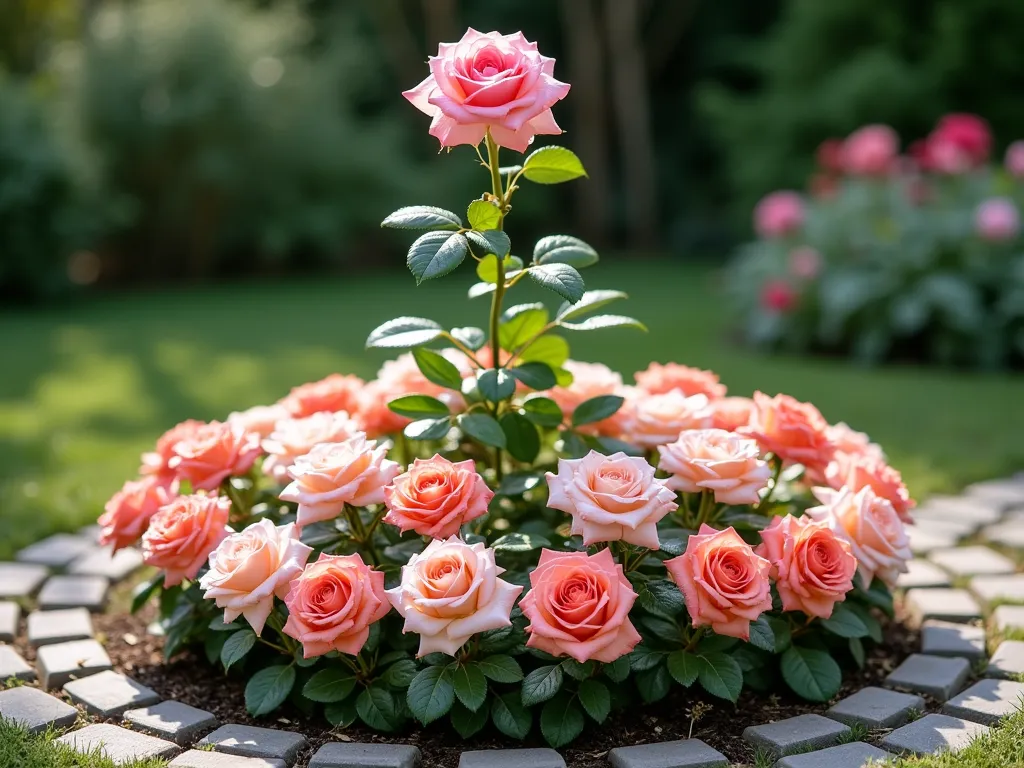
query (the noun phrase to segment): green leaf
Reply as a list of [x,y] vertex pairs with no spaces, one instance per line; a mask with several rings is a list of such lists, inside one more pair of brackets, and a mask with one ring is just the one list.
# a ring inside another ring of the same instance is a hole
[[641,322],[631,317],[619,315],[598,315],[585,319],[579,323],[561,322],[560,327],[573,331],[585,331],[614,328],[632,328],[647,332],[647,327]]
[[791,644],[791,629],[787,620],[782,617],[770,615],[765,618],[773,630],[774,644],[773,651],[776,653],[783,653]]
[[520,472],[506,475],[503,479],[498,489],[497,494],[505,496],[518,496],[542,484],[544,478],[543,474],[535,472]]
[[483,672],[477,664],[471,663],[457,665],[453,673],[453,680],[455,693],[461,703],[470,710],[475,711],[481,708],[487,696],[488,685],[487,680]]
[[629,298],[627,293],[616,290],[599,289],[586,291],[577,303],[571,304],[566,302],[561,305],[556,315],[556,321],[570,321],[579,319],[615,301]]
[[533,255],[534,264],[563,263],[578,269],[582,269],[597,263],[599,259],[598,253],[590,245],[575,237],[564,235],[555,235],[542,238],[535,245]]
[[860,589],[857,593],[871,604],[881,609],[891,618],[894,616],[894,611],[893,598],[891,593],[884,583],[876,577],[867,590]]
[[460,233],[428,232],[416,239],[410,247],[407,256],[407,265],[418,283],[448,274],[460,265],[468,252],[468,244],[466,236]]
[[561,433],[562,444],[560,452],[565,454],[569,458],[577,459],[586,456],[592,450],[587,442],[578,434],[570,430],[563,430]]
[[470,203],[467,212],[467,218],[473,229],[480,231],[497,229],[500,225],[502,220],[502,216],[500,208],[492,202],[483,200],[475,200]]
[[454,729],[464,739],[469,739],[481,730],[486,725],[489,715],[488,707],[479,707],[475,712],[456,701],[450,713],[450,720]]
[[530,712],[521,702],[517,692],[510,692],[494,698],[491,709],[492,720],[496,728],[505,735],[518,740],[524,739],[529,732],[532,721],[532,716]]
[[255,716],[265,715],[274,710],[282,704],[288,696],[295,682],[296,673],[294,667],[290,665],[285,666],[279,665],[264,668],[255,673],[246,685],[244,695],[246,708],[250,715]]
[[541,184],[556,184],[576,179],[587,175],[582,163],[578,157],[571,151],[563,147],[551,145],[537,149],[528,156],[523,164],[522,175],[529,180]]
[[313,701],[325,703],[333,703],[346,699],[356,686],[356,677],[348,670],[332,668],[318,671],[307,681],[302,690],[304,696]]
[[852,611],[861,619],[868,631],[868,636],[874,641],[880,644],[883,640],[882,628],[880,623],[867,606],[850,600],[842,604]]
[[598,723],[603,723],[611,711],[611,698],[608,688],[598,680],[588,679],[581,682],[578,691],[580,703],[587,714]]
[[163,573],[157,573],[153,578],[136,586],[133,591],[130,610],[132,614],[136,613],[162,585],[164,581],[164,577]]
[[410,659],[402,659],[389,666],[382,677],[385,683],[394,688],[407,688],[418,673],[418,668],[416,663]]
[[660,700],[667,695],[671,687],[671,677],[664,665],[659,665],[651,669],[641,672],[635,676],[637,687],[642,699],[646,703],[652,703]]
[[516,532],[506,534],[497,539],[491,545],[491,549],[497,552],[516,552],[520,553],[551,546],[551,542],[540,535]]
[[576,303],[583,295],[585,291],[585,285],[582,277],[576,269],[566,264],[553,263],[533,266],[528,269],[529,276],[540,285],[554,292],[569,302]]
[[507,369],[509,373],[529,388],[540,391],[547,390],[556,386],[557,382],[554,372],[548,364],[537,362],[528,362],[513,368]]
[[571,742],[582,732],[585,722],[583,713],[573,696],[565,691],[545,704],[541,711],[540,724],[542,733],[546,741],[554,748],[560,747]]
[[651,669],[659,664],[666,654],[660,651],[654,651],[643,645],[638,645],[629,655],[629,657],[632,671],[643,671]]
[[388,408],[398,414],[413,419],[448,417],[450,413],[448,407],[438,399],[425,395],[408,395],[388,401]]
[[[497,257],[493,254],[487,254],[477,265],[476,272],[481,281],[492,285],[496,285],[498,281]],[[522,270],[523,266],[522,260],[515,256],[509,255],[503,259],[503,271],[506,278],[510,275]]]
[[469,242],[470,246],[480,258],[488,254],[504,257],[509,254],[511,247],[508,235],[500,230],[489,230],[482,232],[470,231],[465,235]]
[[225,623],[221,614],[212,619],[208,625],[208,630],[215,632],[234,632],[242,629],[247,628],[247,624],[235,621],[229,623]]
[[793,645],[781,655],[781,670],[783,678],[793,691],[803,698],[812,701],[824,702],[832,698],[839,690],[841,683],[841,671],[838,665],[827,652]]
[[356,709],[360,718],[365,724],[374,729],[385,732],[395,731],[401,720],[395,699],[385,687],[373,684],[361,692],[356,700]]
[[221,662],[226,670],[246,656],[255,645],[257,637],[251,630],[243,630],[230,635],[225,642],[221,650],[220,657]]
[[502,448],[506,448],[506,439],[499,423],[489,415],[477,413],[459,415],[458,422],[459,427],[465,434],[486,445]]
[[551,699],[561,689],[564,679],[562,670],[560,665],[550,665],[539,667],[528,674],[523,680],[521,692],[523,706],[531,706]]
[[614,415],[620,408],[624,401],[623,397],[615,395],[601,395],[587,400],[578,405],[572,416],[572,424],[576,427],[600,421]]
[[476,327],[457,327],[451,329],[450,333],[452,337],[464,345],[472,351],[476,351],[482,347],[486,340],[485,332],[481,329]]
[[561,409],[555,401],[546,397],[531,397],[523,402],[522,407],[525,417],[538,426],[549,427],[557,427],[563,422],[563,414]]
[[517,305],[508,309],[502,314],[499,329],[499,343],[502,348],[509,351],[513,351],[539,334],[549,321],[549,312],[543,304],[534,303]]
[[724,653],[713,652],[704,654],[698,657],[700,661],[698,673],[698,679],[703,687],[712,695],[735,702],[741,692],[743,681],[743,673],[738,663],[731,656]]
[[326,705],[324,709],[324,713],[325,717],[332,726],[336,728],[346,728],[352,725],[358,717],[356,699],[350,699],[345,701]]
[[411,712],[424,726],[445,715],[450,710],[455,698],[455,693],[450,671],[446,667],[432,666],[420,671],[409,685],[406,698]]
[[[520,364],[528,362],[541,362],[550,366],[557,374],[559,369],[567,360],[569,356],[569,344],[564,338],[550,333],[539,338],[519,353]],[[564,386],[560,380],[559,384]]]
[[497,284],[485,282],[479,282],[471,285],[467,292],[467,297],[470,299],[478,298],[495,292]]
[[617,439],[604,436],[599,436],[594,438],[597,444],[597,450],[606,455],[622,452],[630,456],[644,456],[644,450],[632,444]]
[[420,440],[424,441],[441,439],[449,432],[451,425],[450,418],[440,418],[436,419],[420,419],[407,424],[403,430],[406,437],[412,440]]
[[462,377],[457,367],[442,355],[432,350],[420,347],[413,350],[412,354],[420,371],[427,380],[440,386],[459,391],[462,385]]
[[750,628],[750,637],[749,642],[756,647],[769,652],[775,652],[775,635],[773,630],[766,617],[762,615],[756,621],[751,623]]
[[670,674],[679,684],[689,688],[698,678],[700,667],[700,660],[697,656],[682,650],[673,651],[668,657],[667,667]]
[[366,348],[394,348],[417,347],[428,343],[440,337],[443,331],[440,325],[429,319],[413,317],[400,317],[388,321],[379,326],[371,332],[366,342]]
[[647,630],[646,634],[650,634],[666,643],[673,644],[678,643],[680,636],[679,628],[675,622],[661,617],[649,614],[645,614],[637,618],[642,626]]
[[592,676],[596,663],[595,661],[579,662],[570,657],[563,660],[561,664],[564,673],[574,680],[581,681],[586,679]]
[[477,386],[482,396],[490,402],[497,403],[508,399],[515,393],[516,381],[504,368],[480,370],[477,375]]
[[849,648],[852,656],[859,669],[861,669],[865,666],[866,660],[865,650],[862,640],[859,638],[849,638]]
[[846,638],[857,638],[869,635],[867,626],[856,613],[841,603],[836,603],[833,608],[833,613],[829,619],[819,619],[822,626],[834,634]]
[[620,657],[613,662],[603,664],[602,669],[605,675],[614,682],[622,682],[629,676],[630,670],[630,658],[628,654]]
[[512,457],[521,462],[532,463],[536,458],[541,448],[540,437],[536,427],[526,417],[511,411],[504,414],[499,421],[506,438],[507,448]]
[[390,214],[381,224],[381,228],[408,229],[441,229],[454,230],[462,227],[462,222],[457,214],[443,209],[431,206],[408,206],[399,209]]
[[678,587],[672,582],[666,579],[644,581],[637,591],[639,601],[645,609],[654,613],[671,618],[681,612],[685,606],[682,594]]
[[485,677],[499,683],[515,683],[523,680],[523,673],[518,663],[510,655],[496,654],[487,657],[476,663]]

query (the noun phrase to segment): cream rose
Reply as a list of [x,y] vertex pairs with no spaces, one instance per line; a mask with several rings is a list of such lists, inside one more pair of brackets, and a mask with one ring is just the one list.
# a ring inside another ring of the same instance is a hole
[[[567,386],[558,386],[544,393],[557,403],[562,411],[566,424],[570,424],[573,412],[584,401],[600,396],[609,395],[626,396],[629,390],[624,386],[622,376],[601,363],[588,363],[569,360],[563,366],[573,377],[572,383]],[[580,432],[618,438],[622,433],[624,418],[624,409],[620,410],[608,418],[579,428]]]
[[625,426],[625,439],[630,443],[645,448],[655,448],[675,441],[684,430],[701,429],[710,426],[711,417],[710,402],[706,395],[700,394],[687,397],[676,389],[663,394],[653,395],[638,391],[629,397],[624,408],[628,413]]
[[759,493],[766,485],[771,473],[769,465],[759,458],[760,450],[756,440],[742,438],[734,433],[716,429],[685,430],[675,442],[661,447],[659,468],[673,475],[665,481],[669,488],[690,493],[706,490],[714,492],[717,503],[735,505],[756,504],[759,500]]
[[262,441],[262,449],[267,455],[262,466],[263,472],[279,482],[288,482],[288,470],[298,457],[306,455],[318,444],[339,442],[354,436],[360,432],[358,424],[345,412],[330,412],[322,411],[303,418],[286,418],[278,422],[267,438]]

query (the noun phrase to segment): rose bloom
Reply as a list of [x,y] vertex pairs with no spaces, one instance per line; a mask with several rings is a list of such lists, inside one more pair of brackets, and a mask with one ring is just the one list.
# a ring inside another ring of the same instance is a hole
[[984,163],[988,158],[992,143],[991,131],[986,121],[977,115],[961,113],[953,113],[942,117],[929,138],[929,143],[933,142],[955,148],[957,152],[966,158],[970,166],[975,167]]
[[836,454],[842,453],[857,456],[861,456],[880,461],[884,461],[885,457],[880,445],[871,441],[867,434],[853,429],[843,422],[828,426],[826,433],[828,439],[834,444]]
[[354,413],[357,409],[359,395],[365,384],[363,380],[353,375],[332,374],[321,380],[294,387],[279,403],[295,418],[305,417],[321,412],[341,412]]
[[735,431],[749,424],[755,407],[753,399],[747,397],[731,396],[710,402],[711,418],[711,427],[718,429],[722,429],[726,431]]
[[498,577],[504,570],[496,565],[493,551],[481,543],[469,545],[454,536],[446,540],[432,540],[421,553],[412,556],[407,564],[401,568],[401,584],[385,592],[388,599],[405,620],[403,633],[413,632],[420,636],[418,658],[437,651],[452,656],[474,635],[488,630],[511,626],[510,613],[522,587],[508,583]]
[[850,544],[851,551],[858,563],[858,572],[863,586],[867,588],[876,576],[893,589],[899,574],[907,571],[906,563],[912,556],[908,537],[903,523],[889,501],[875,495],[868,486],[856,491],[845,487],[840,489],[815,488],[814,493],[823,505],[809,509],[806,514],[812,519],[824,522]]
[[757,555],[732,527],[719,531],[703,523],[698,533],[690,536],[684,554],[664,562],[671,578],[681,590],[694,627],[709,625],[718,634],[749,640],[750,623],[772,607],[769,577],[771,565],[767,560]]
[[188,480],[193,489],[214,490],[228,477],[245,474],[251,467],[260,453],[260,440],[258,434],[245,431],[240,425],[213,421],[196,428],[191,435],[175,443],[172,449],[173,455],[167,464],[179,479]]
[[726,386],[720,383],[718,375],[710,371],[673,363],[660,364],[653,361],[644,371],[637,372],[634,377],[638,388],[649,394],[663,394],[676,389],[685,396],[704,394],[712,401],[724,397],[727,391]]
[[289,418],[290,414],[284,406],[278,403],[270,406],[255,406],[244,411],[230,413],[226,421],[230,424],[236,424],[246,431],[258,434],[261,438],[265,438],[272,432],[279,421]]
[[164,587],[178,585],[184,579],[194,579],[209,555],[231,531],[227,524],[232,504],[228,498],[199,492],[188,496],[180,496],[161,508],[153,517],[142,539],[143,559],[146,564],[164,571]]
[[779,238],[794,234],[802,228],[805,217],[805,212],[803,200],[798,193],[791,191],[777,191],[769,194],[760,200],[754,211],[754,229],[760,237],[767,239]]
[[800,280],[813,280],[821,273],[822,259],[820,253],[811,246],[802,246],[791,251],[789,255],[789,273]]
[[165,485],[155,476],[149,475],[137,481],[127,481],[119,491],[105,504],[104,512],[97,521],[101,529],[99,540],[100,545],[112,545],[115,552],[136,542],[147,528],[150,520],[160,507],[168,503],[177,493],[177,484]]
[[321,656],[333,650],[354,656],[359,654],[369,636],[369,627],[387,614],[391,607],[384,590],[384,574],[367,566],[359,554],[336,556],[321,553],[317,561],[306,566],[300,575],[291,581],[289,591],[284,599],[290,614],[283,628],[284,633],[302,643],[304,659]]
[[218,608],[224,609],[224,623],[230,623],[241,614],[256,633],[260,634],[273,608],[275,595],[284,599],[289,591],[291,581],[301,573],[312,549],[298,540],[298,529],[294,523],[275,527],[269,519],[264,518],[252,524],[242,531],[228,535],[209,556],[209,571],[199,580],[205,598],[214,600]]
[[772,397],[758,391],[754,395],[755,406],[750,425],[739,430],[743,434],[753,437],[761,446],[763,452],[776,454],[785,464],[802,463],[811,479],[823,478],[825,469],[832,459],[835,447],[828,437],[828,424],[817,409],[812,404],[800,402],[788,395],[782,394]]
[[658,468],[673,475],[665,481],[670,489],[696,494],[705,490],[713,492],[717,503],[734,505],[756,504],[760,498],[759,494],[766,486],[772,471],[767,463],[759,458],[760,449],[756,441],[719,429],[704,429],[683,431],[677,441],[661,447]]
[[386,405],[391,401],[403,396],[415,394],[426,395],[437,398],[446,404],[452,413],[458,413],[465,409],[465,402],[460,393],[442,387],[427,380],[420,370],[411,353],[404,353],[394,360],[386,361],[378,372],[377,378],[366,385],[360,394],[357,410],[354,415],[361,428],[371,439],[400,432],[411,420],[392,412]]
[[775,313],[785,313],[790,311],[796,306],[798,298],[796,291],[783,279],[770,279],[763,284],[761,289],[760,302],[763,309]]
[[1018,236],[1020,229],[1020,217],[1016,206],[1010,198],[1000,197],[983,200],[976,208],[974,219],[975,230],[980,238],[990,242],[1004,242],[1012,240]]
[[519,603],[523,613],[529,620],[527,646],[558,656],[568,655],[582,664],[591,659],[608,664],[631,652],[642,639],[628,617],[637,595],[607,547],[593,555],[582,552],[559,552],[542,549],[538,567],[530,573],[531,589]]
[[844,140],[836,138],[830,138],[822,142],[816,151],[816,161],[821,168],[828,173],[834,174],[843,172],[842,156]]
[[685,397],[678,391],[674,390],[660,395],[648,395],[640,392],[629,400],[628,419],[625,428],[625,439],[632,444],[645,448],[653,448],[674,442],[684,430],[707,428],[710,424],[711,414],[709,401],[706,395],[701,394]]
[[810,616],[826,619],[831,617],[835,603],[844,601],[847,593],[853,588],[852,580],[857,570],[857,562],[847,541],[832,530],[826,522],[815,522],[807,517],[775,517],[771,525],[761,531],[762,544],[755,550],[772,564],[772,573],[785,611],[800,611]]
[[1007,171],[1015,178],[1019,179],[1024,178],[1024,140],[1019,140],[1010,144],[1006,151],[1004,163]]
[[895,131],[887,125],[874,124],[865,126],[852,133],[844,142],[842,148],[842,164],[845,171],[854,175],[871,176],[885,175],[892,169],[899,152],[899,140]]
[[430,75],[416,87],[402,94],[418,109],[433,118],[428,133],[438,139],[444,148],[462,144],[479,145],[488,130],[496,144],[524,153],[536,134],[558,134],[562,132],[551,113],[551,106],[566,96],[570,86],[555,79],[553,75],[555,60],[541,55],[535,43],[527,41],[520,31],[510,36],[492,32],[484,34],[470,28],[457,44],[439,44],[438,55],[429,57]]
[[157,441],[154,451],[143,453],[140,474],[147,475],[155,475],[165,482],[169,482],[175,478],[175,473],[168,465],[170,461],[175,455],[173,451],[174,446],[180,441],[193,436],[206,423],[196,420],[186,420],[166,431]]
[[288,471],[293,480],[280,494],[280,499],[299,503],[296,524],[300,528],[315,522],[332,519],[338,516],[347,504],[357,507],[384,502],[384,489],[401,471],[399,464],[385,458],[387,448],[368,440],[361,433],[341,442],[319,444],[309,454],[298,458]]
[[880,458],[867,454],[837,453],[825,472],[829,487],[836,489],[847,487],[856,492],[865,487],[870,488],[876,495],[889,501],[900,518],[908,524],[912,522],[910,511],[917,503],[911,498],[899,472]]
[[490,501],[494,495],[476,469],[475,463],[472,459],[454,463],[436,453],[430,460],[416,459],[408,471],[398,476],[382,490],[388,511],[383,521],[396,526],[403,532],[413,530],[422,535],[437,539],[448,538],[458,533],[461,525],[486,513]]
[[[625,396],[626,392],[621,375],[601,363],[588,363],[569,360],[563,366],[573,377],[572,383],[564,387],[558,386],[544,393],[556,402],[562,410],[566,423],[571,423],[572,412],[583,402],[598,396],[609,395]],[[598,434],[610,437],[617,437],[621,435],[625,416],[624,407],[607,419],[581,427],[579,431],[588,434]]]
[[659,549],[657,522],[677,508],[674,493],[666,487],[665,482],[655,478],[655,469],[642,458],[629,456],[621,452],[606,456],[592,450],[586,457],[577,460],[559,459],[557,474],[545,473],[549,491],[548,507],[566,512],[572,516],[571,535],[582,535],[585,546],[600,542],[621,541],[652,549]]
[[287,470],[298,457],[308,454],[317,444],[343,441],[359,433],[359,426],[345,411],[339,412],[318,412],[308,417],[292,419],[287,418],[279,422],[268,438],[262,441],[262,449],[267,455],[262,466],[262,471],[279,482],[287,482],[288,476]]

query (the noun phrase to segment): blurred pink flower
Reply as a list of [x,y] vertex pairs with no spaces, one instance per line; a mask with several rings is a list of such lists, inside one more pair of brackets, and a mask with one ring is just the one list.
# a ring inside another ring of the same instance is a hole
[[796,292],[785,280],[773,279],[765,282],[762,287],[761,296],[761,303],[763,308],[771,312],[784,313],[794,308],[797,300]]
[[865,126],[852,133],[842,145],[842,166],[846,172],[857,175],[880,176],[889,172],[898,154],[899,148],[899,140],[895,131],[887,125],[875,124]]
[[1015,205],[1010,199],[1003,197],[997,197],[985,200],[977,206],[974,220],[976,232],[982,239],[992,242],[1002,242],[1012,240],[1017,237],[1020,229],[1020,220],[1019,213]]
[[759,236],[765,238],[778,238],[793,234],[801,228],[804,222],[805,213],[803,200],[797,192],[784,190],[770,193],[760,200],[754,211],[754,228]]
[[802,280],[812,280],[817,277],[821,270],[822,260],[820,253],[814,248],[809,246],[802,246],[791,251],[789,257],[789,270],[792,275]]
[[1019,140],[1010,144],[1006,151],[1005,160],[1005,166],[1008,172],[1017,179],[1024,178],[1024,140]]

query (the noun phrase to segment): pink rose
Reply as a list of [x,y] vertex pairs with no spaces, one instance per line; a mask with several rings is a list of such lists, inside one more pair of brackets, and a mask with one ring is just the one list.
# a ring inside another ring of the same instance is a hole
[[761,532],[762,544],[756,552],[772,564],[772,573],[785,611],[800,611],[810,616],[826,619],[832,616],[835,603],[844,601],[847,593],[854,588],[852,581],[857,569],[857,562],[845,537],[838,536],[825,522],[815,522],[808,518],[788,516],[774,518],[772,524]]
[[738,431],[757,440],[763,452],[776,454],[785,464],[802,464],[813,479],[823,478],[825,469],[833,457],[835,447],[828,437],[828,424],[817,409],[811,404],[798,401],[788,395],[781,394],[771,397],[756,391],[754,395],[755,408],[750,425]]
[[1020,217],[1016,206],[1010,198],[1000,197],[986,199],[977,206],[974,219],[975,229],[979,237],[990,242],[1003,242],[1015,239],[1020,232]]
[[802,228],[805,217],[804,203],[800,195],[792,191],[775,191],[762,198],[755,208],[754,213],[754,229],[760,237],[767,239],[779,238],[795,234]]
[[284,601],[290,614],[283,628],[283,632],[302,643],[304,659],[321,656],[333,650],[354,656],[359,654],[369,636],[369,627],[387,614],[391,607],[384,590],[384,574],[367,566],[359,554],[336,556],[321,553],[317,561],[306,566],[300,575],[292,581]]
[[384,502],[389,510],[383,521],[396,526],[403,532],[413,530],[421,535],[443,540],[458,533],[461,525],[485,514],[494,494],[477,471],[473,459],[455,463],[437,454],[428,460],[416,459],[408,471],[394,478],[391,484],[383,488]]
[[675,390],[659,395],[648,395],[638,391],[627,401],[627,420],[625,426],[625,439],[632,444],[645,448],[654,448],[676,441],[682,431],[709,427],[711,420],[710,403],[706,395],[700,394],[687,397]]
[[314,522],[333,519],[342,512],[346,504],[357,507],[384,503],[384,486],[390,483],[401,470],[398,463],[385,459],[387,448],[368,440],[360,433],[344,441],[317,445],[309,454],[297,458],[288,471],[293,480],[280,494],[280,499],[299,503],[296,526],[301,528]]
[[97,521],[101,528],[99,539],[101,545],[112,545],[115,552],[136,542],[147,528],[150,520],[160,507],[168,503],[177,493],[177,484],[165,485],[155,476],[151,475],[136,481],[129,481],[105,504],[104,513]]
[[676,442],[661,446],[659,468],[673,475],[665,481],[668,488],[689,493],[699,493],[705,490],[712,491],[717,503],[735,505],[746,505],[758,503],[760,491],[765,488],[771,473],[770,465],[759,458],[760,450],[756,440],[742,438],[737,434],[717,429],[683,431]]
[[265,438],[272,432],[279,421],[291,417],[288,411],[282,404],[276,404],[269,406],[254,406],[244,411],[230,413],[227,419],[227,423],[240,426],[244,431],[258,434],[261,438]]
[[642,639],[629,619],[629,613],[637,597],[623,571],[607,548],[592,555],[582,552],[559,552],[543,549],[538,566],[530,574],[531,589],[520,602],[520,607],[529,621],[527,646],[558,656],[568,655],[580,663],[592,660],[609,663],[631,652]]
[[452,413],[458,413],[465,409],[465,402],[460,393],[442,387],[427,380],[420,370],[411,353],[404,353],[394,360],[386,361],[378,372],[377,379],[368,383],[360,394],[358,408],[354,415],[361,428],[369,437],[374,438],[399,432],[411,421],[391,411],[386,404],[402,396],[415,394],[426,395],[437,398],[447,405]]
[[755,553],[732,527],[719,531],[703,523],[698,533],[690,536],[684,554],[664,562],[671,578],[681,590],[694,627],[709,625],[718,634],[749,640],[750,623],[772,607],[769,577],[772,564]]
[[711,416],[711,427],[731,431],[736,431],[750,423],[755,406],[753,399],[746,397],[732,396],[710,402]]
[[828,440],[834,444],[836,454],[842,453],[857,456],[861,456],[880,461],[884,461],[884,454],[880,446],[876,443],[872,442],[867,434],[854,430],[843,422],[828,426],[826,433]]
[[566,96],[570,86],[553,78],[554,60],[539,54],[536,43],[528,42],[521,32],[506,36],[495,32],[483,34],[470,27],[457,44],[440,44],[438,54],[429,58],[430,75],[416,87],[402,94],[418,109],[433,118],[429,133],[438,139],[444,148],[462,144],[479,145],[488,129],[496,144],[524,153],[536,134],[561,134],[550,109],[552,105]]
[[786,313],[790,311],[796,306],[798,298],[796,291],[783,279],[771,279],[762,284],[760,302],[763,309],[775,313]]
[[231,531],[227,524],[232,504],[228,498],[199,492],[191,495],[178,497],[163,507],[155,514],[142,538],[143,559],[146,564],[164,571],[164,584],[167,588],[178,584],[184,579],[194,579],[209,555]]
[[[563,366],[573,377],[572,384],[556,387],[544,393],[558,404],[562,411],[567,424],[571,423],[572,414],[581,403],[592,398],[605,395],[625,396],[626,392],[621,375],[601,363],[589,363],[567,360]],[[621,436],[624,418],[623,408],[620,410],[607,419],[581,427],[579,431],[588,434],[598,434],[610,437]]]
[[323,379],[296,387],[279,403],[295,418],[301,418],[322,412],[341,412],[354,413],[358,406],[358,398],[365,384],[362,379],[353,375],[332,374]]
[[820,274],[822,263],[821,254],[815,248],[808,246],[802,246],[791,251],[789,255],[789,273],[800,280],[813,280]]
[[912,522],[911,511],[916,503],[910,496],[899,472],[880,458],[867,453],[861,454],[837,453],[827,469],[825,475],[829,486],[835,489],[846,487],[855,492],[866,487],[871,489],[874,494],[888,501],[902,520],[908,524]]
[[206,423],[196,420],[186,420],[166,431],[157,441],[154,451],[142,454],[142,464],[139,471],[144,475],[155,475],[163,481],[168,483],[175,478],[175,472],[168,466],[170,461],[175,455],[173,449],[178,442],[187,438],[191,438]]
[[622,541],[652,549],[659,549],[657,522],[676,509],[675,494],[666,487],[664,481],[654,478],[655,469],[642,458],[628,456],[621,452],[606,456],[592,450],[586,457],[578,460],[559,459],[557,474],[545,473],[549,491],[548,506],[572,515],[571,535],[582,535],[586,546],[599,542]]
[[303,418],[287,418],[279,422],[268,438],[262,441],[262,449],[267,455],[262,466],[262,471],[279,482],[287,482],[288,478],[287,470],[298,457],[308,454],[317,444],[343,441],[359,433],[359,426],[345,411],[339,412],[318,412]]
[[863,586],[867,588],[876,576],[893,589],[899,574],[907,571],[906,563],[912,556],[908,537],[904,525],[888,500],[876,496],[868,486],[856,491],[844,487],[838,490],[815,488],[814,493],[823,505],[809,509],[806,514],[814,520],[822,521],[850,544],[851,551],[858,563],[858,572]]
[[886,174],[892,169],[899,152],[899,140],[895,131],[889,126],[876,124],[865,126],[852,133],[844,142],[842,148],[842,163],[844,170],[850,174],[868,176],[881,176]]
[[256,633],[260,634],[273,608],[275,595],[283,599],[288,593],[291,581],[301,574],[312,549],[298,540],[298,528],[292,524],[275,527],[269,519],[263,518],[240,532],[229,535],[209,556],[209,571],[199,580],[206,599],[213,599],[218,607],[224,610],[224,622],[230,623],[241,614]]
[[[928,139],[929,150],[934,161],[938,157],[937,170],[949,171],[982,165],[988,158],[992,143],[991,131],[986,121],[976,114],[947,114],[941,119]],[[943,163],[954,157],[964,159],[955,163],[956,167]]]
[[726,386],[719,382],[719,376],[711,371],[704,370],[674,363],[660,364],[653,361],[645,370],[635,374],[635,380],[638,388],[649,394],[663,394],[676,389],[686,397],[698,394],[705,394],[711,401],[724,397],[726,393]]
[[494,552],[482,543],[469,545],[454,536],[446,540],[432,540],[421,553],[413,555],[401,571],[401,584],[386,592],[388,599],[405,620],[403,633],[413,632],[420,636],[419,657],[435,652],[454,656],[473,635],[489,630],[510,626],[510,612],[522,588],[497,578],[504,570],[495,564]]
[[1024,140],[1019,140],[1010,144],[1007,148],[1004,161],[1006,169],[1014,178],[1019,179],[1024,178]]
[[215,490],[226,478],[245,474],[251,467],[260,453],[259,434],[246,432],[240,425],[213,421],[198,427],[187,437],[175,443],[172,449],[173,455],[166,464],[180,479],[189,481],[193,489]]

